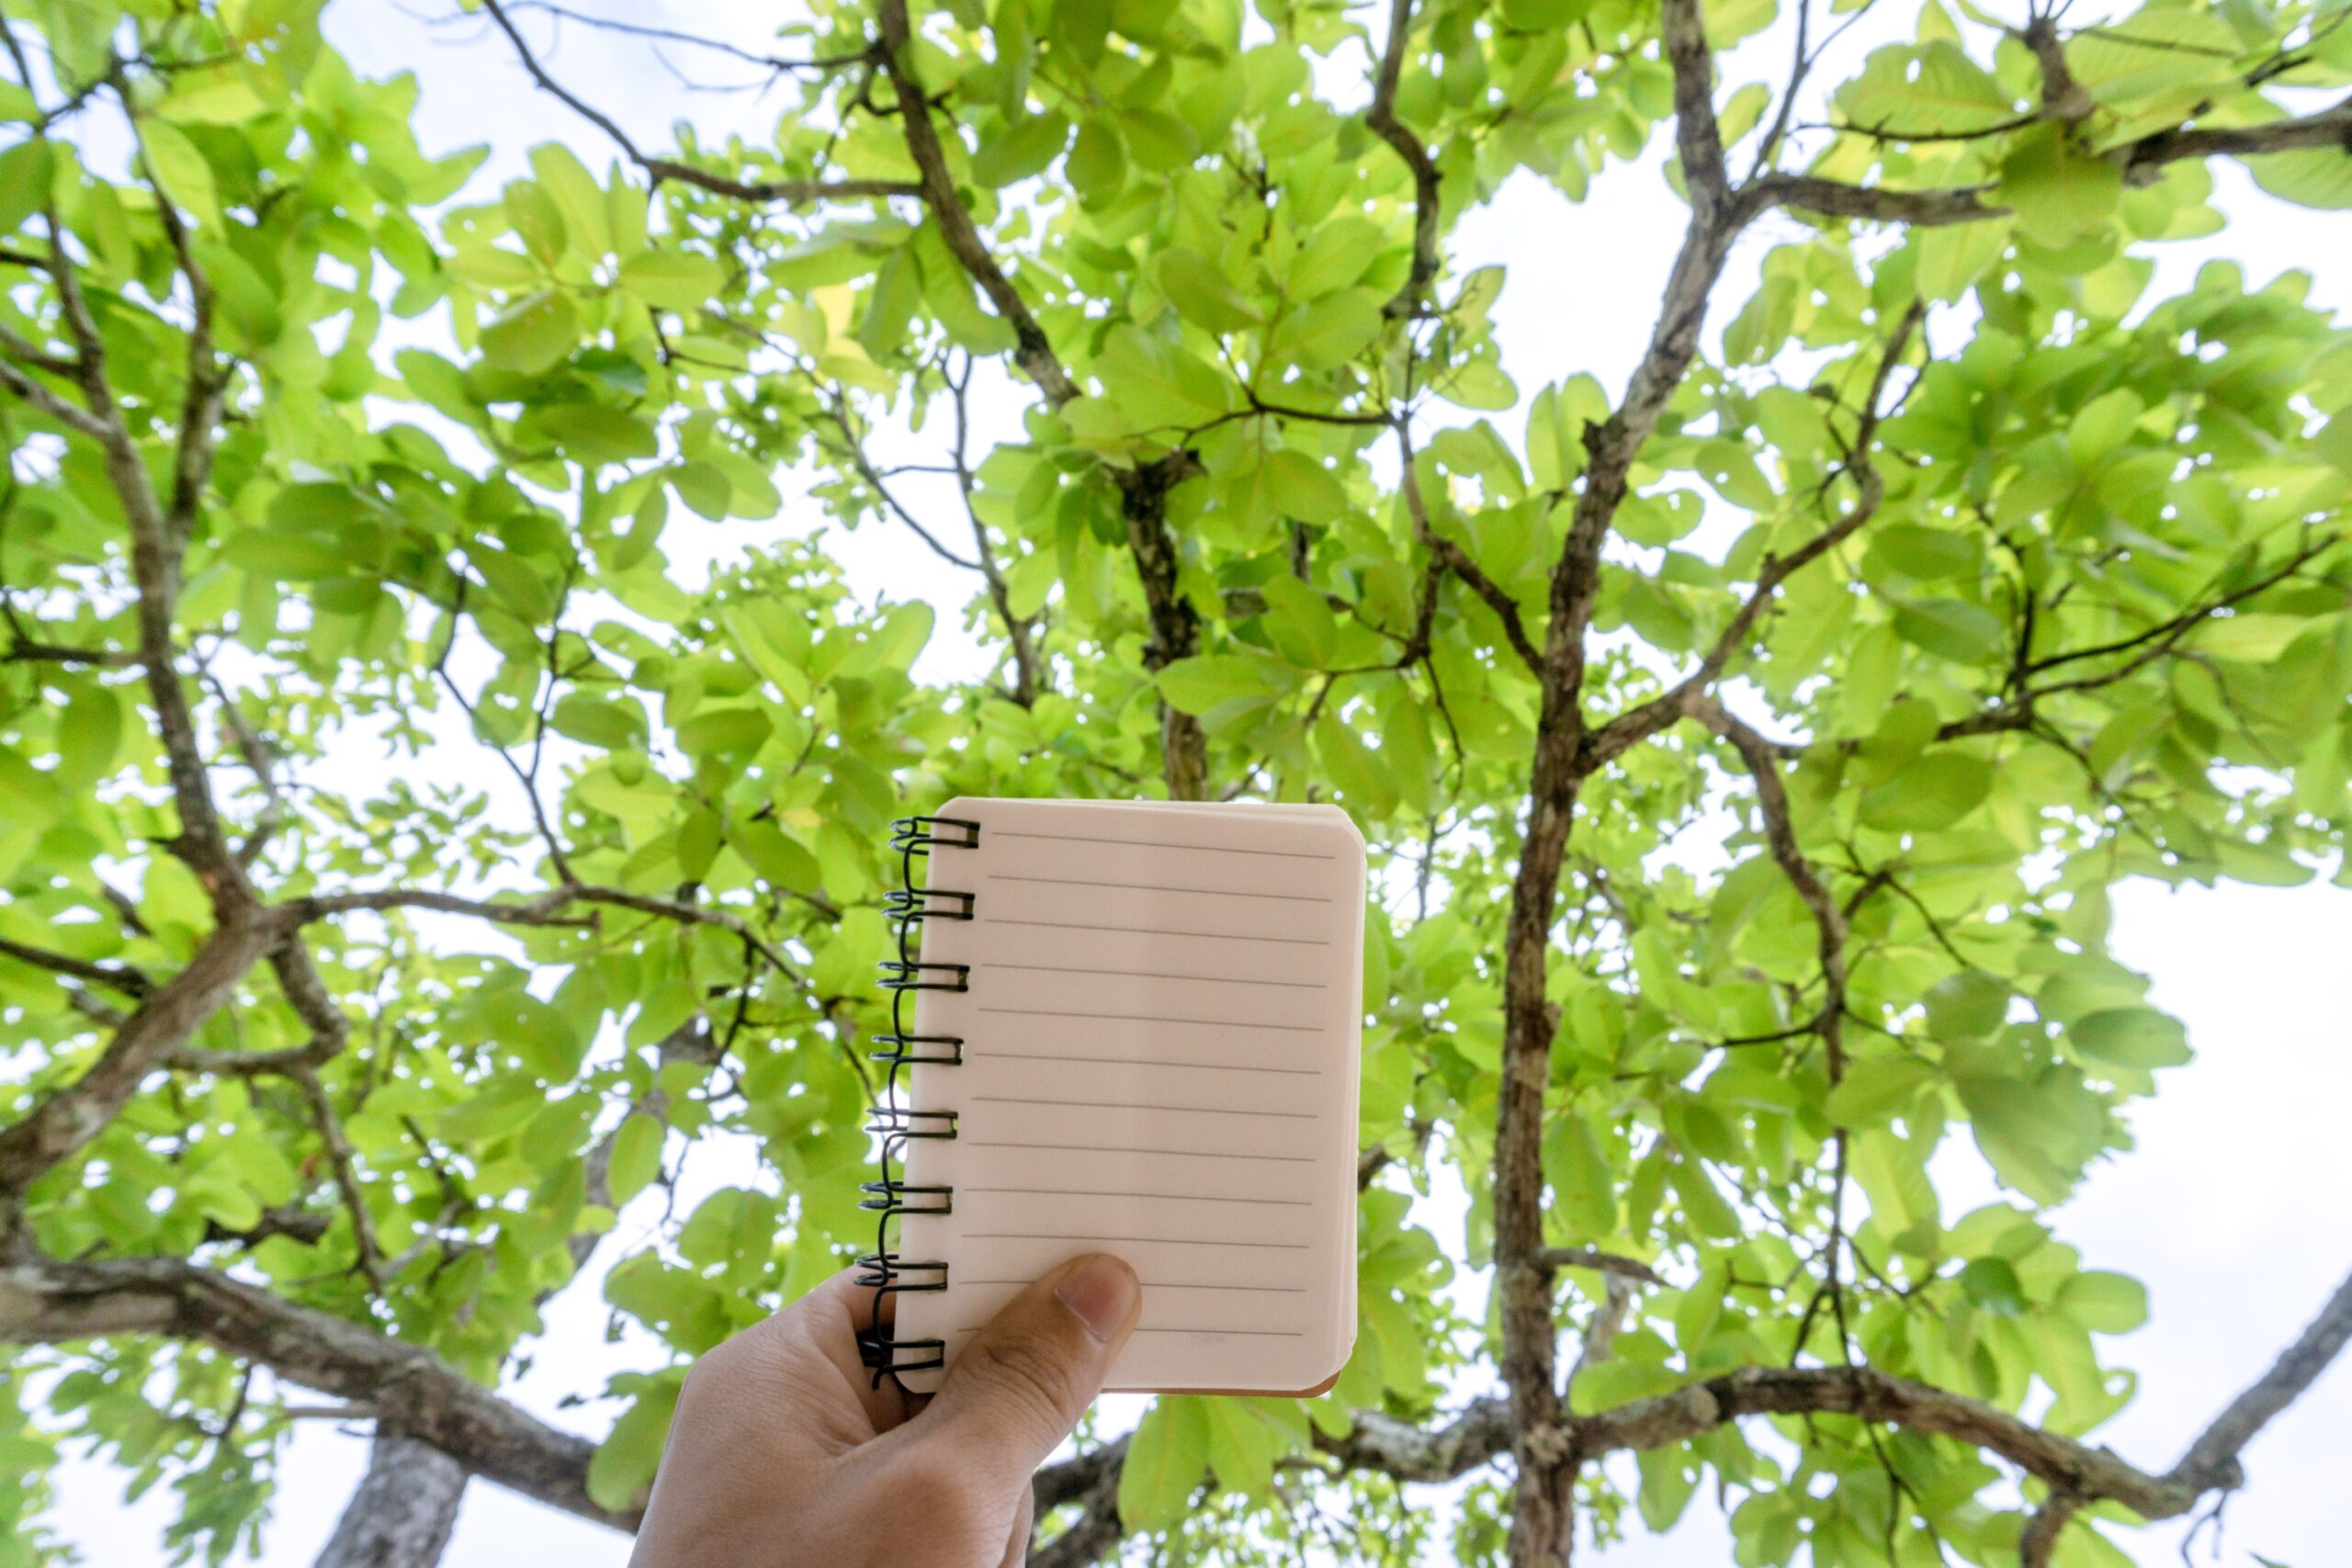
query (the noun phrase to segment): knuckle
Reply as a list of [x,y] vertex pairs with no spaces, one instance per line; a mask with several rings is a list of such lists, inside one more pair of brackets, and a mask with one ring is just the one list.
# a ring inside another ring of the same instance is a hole
[[971,1464],[952,1453],[936,1450],[910,1460],[904,1480],[905,1495],[920,1499],[927,1534],[936,1539],[977,1538],[986,1533],[984,1528],[992,1511],[989,1494]]
[[731,1340],[713,1348],[695,1359],[689,1368],[682,1383],[681,1399],[695,1399],[697,1403],[727,1386],[732,1381],[729,1370],[733,1358],[730,1354]]
[[978,1380],[997,1399],[1018,1405],[1042,1426],[1066,1426],[1075,1390],[1069,1359],[1041,1337],[1024,1334],[1006,1336],[983,1347],[973,1370]]

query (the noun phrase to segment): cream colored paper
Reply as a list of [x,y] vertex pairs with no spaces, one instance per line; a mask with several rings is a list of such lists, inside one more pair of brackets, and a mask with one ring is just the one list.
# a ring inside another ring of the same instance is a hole
[[[1126,1258],[1144,1281],[1141,1323],[1109,1380],[1118,1389],[1297,1392],[1321,1384],[1346,1362],[1355,1334],[1356,1155],[1365,861],[1362,837],[1337,807],[957,798],[938,815],[979,822],[978,847],[931,850],[926,886],[974,894],[973,919],[923,921],[922,961],[971,966],[966,993],[919,992],[917,1032],[963,1038],[963,1064],[911,1067],[900,1099],[917,1110],[956,1111],[956,1137],[907,1145],[906,1180],[954,1188],[952,1213],[900,1219],[899,1255],[947,1263],[946,1291],[898,1296],[898,1339],[942,1338],[948,1361],[1016,1291],[1068,1258],[1096,1249]],[[935,1389],[944,1371],[906,1373],[909,1388]]]

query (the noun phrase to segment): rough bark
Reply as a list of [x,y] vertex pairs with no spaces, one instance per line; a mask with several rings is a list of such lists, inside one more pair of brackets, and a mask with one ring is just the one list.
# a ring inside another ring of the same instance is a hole
[[458,1459],[469,1471],[567,1512],[625,1529],[634,1529],[640,1510],[607,1511],[588,1497],[585,1473],[596,1444],[550,1427],[468,1379],[423,1347],[391,1339],[371,1327],[297,1304],[272,1292],[175,1258],[145,1258],[77,1262],[25,1262],[0,1269],[0,1343],[59,1343],[119,1335],[154,1335],[198,1341],[269,1368],[282,1379],[373,1408],[379,1432],[415,1438]]
[[455,1527],[468,1477],[462,1464],[433,1447],[413,1438],[382,1432],[372,1444],[368,1469],[348,1502],[334,1531],[315,1561],[315,1568],[435,1568]]
[[151,1073],[156,1071],[227,998],[279,938],[281,922],[243,915],[221,926],[179,973],[155,989],[120,1026],[94,1066],[80,1078],[46,1098],[28,1114],[0,1129],[0,1207],[13,1207],[32,1181],[85,1145],[112,1121]]

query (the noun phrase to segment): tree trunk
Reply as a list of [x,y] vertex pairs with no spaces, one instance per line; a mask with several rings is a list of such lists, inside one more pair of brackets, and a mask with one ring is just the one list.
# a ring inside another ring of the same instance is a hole
[[1577,759],[1582,727],[1577,685],[1547,678],[1534,757],[1527,821],[1505,937],[1505,1047],[1498,1099],[1494,1190],[1496,1280],[1502,1348],[1500,1368],[1510,1396],[1516,1482],[1509,1557],[1513,1568],[1557,1568],[1569,1561],[1573,1542],[1575,1465],[1561,1446],[1553,1270],[1543,1259],[1544,1182],[1542,1145],[1555,1021],[1546,997],[1550,932],[1563,861],[1577,798]]
[[428,1444],[395,1435],[379,1433],[373,1442],[369,1466],[313,1568],[435,1568],[450,1538],[469,1476],[459,1463]]

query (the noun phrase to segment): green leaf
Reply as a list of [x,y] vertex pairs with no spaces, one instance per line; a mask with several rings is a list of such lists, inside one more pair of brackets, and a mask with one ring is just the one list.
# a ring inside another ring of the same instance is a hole
[[1196,253],[1178,246],[1163,253],[1159,259],[1159,279],[1161,288],[1184,319],[1215,333],[1234,333],[1262,322],[1263,313],[1232,285],[1222,270]]
[[1398,797],[1396,786],[1381,758],[1349,724],[1327,708],[1314,726],[1315,752],[1351,810],[1361,818],[1385,818],[1395,810]]
[[1915,232],[1912,243],[1917,254],[1915,282],[1920,298],[1930,302],[1956,302],[2009,247],[2014,225],[2004,220],[1935,225]]
[[1057,112],[1026,117],[984,140],[972,160],[972,177],[981,186],[998,189],[1043,173],[1061,152],[1070,135],[1070,122]]
[[1875,135],[1897,139],[1982,131],[2016,118],[2015,101],[1992,74],[1976,64],[1955,43],[1939,39],[1915,46],[1896,46],[1879,50],[1871,56],[1862,73],[1837,91],[1837,102],[1847,121]]
[[1117,113],[1116,118],[1129,154],[1139,167],[1148,172],[1166,173],[1190,164],[1198,153],[1201,139],[1184,121],[1161,110],[1147,108]]
[[2105,231],[2122,195],[2122,170],[2119,163],[2081,152],[2060,126],[2043,126],[2019,135],[2000,170],[1998,199],[2014,212],[2020,231],[2043,245],[2059,248]]
[[578,314],[569,296],[559,289],[545,289],[521,299],[481,331],[481,344],[486,359],[496,368],[524,375],[537,375],[563,360],[580,343]]
[[2145,412],[2145,403],[2130,388],[2116,388],[2094,399],[2076,412],[2066,432],[2069,455],[2077,469],[2086,472],[2127,438]]
[[2151,5],[2131,17],[2078,31],[2063,46],[2068,70],[2077,85],[2101,105],[2120,105],[2165,91],[2230,82],[2235,75],[2234,60],[2245,49],[2222,14],[2174,5]]
[[1345,213],[1320,224],[1306,238],[1281,275],[1285,293],[1293,301],[1306,302],[1356,283],[1391,244],[1389,234],[1367,218]]
[[1860,819],[1871,828],[1900,832],[1936,831],[1953,826],[1983,802],[1993,785],[1993,766],[1986,759],[1947,747],[1929,750],[1862,795]]
[[531,409],[517,427],[526,435],[548,440],[572,459],[589,467],[616,464],[655,457],[660,444],[651,426],[639,417],[621,410],[595,403],[557,403]]
[[624,261],[617,276],[621,288],[647,302],[669,310],[686,311],[700,310],[718,293],[726,279],[723,268],[715,259],[693,253],[667,249],[645,251]]
[[1247,698],[1261,698],[1272,695],[1257,661],[1236,655],[1207,655],[1177,660],[1159,671],[1156,682],[1165,701],[1180,711],[1196,715],[1206,713],[1222,703]]
[[2260,155],[2245,160],[2255,183],[2269,194],[2303,207],[2327,210],[2352,209],[2352,158],[2339,149],[2324,148]]
[[756,873],[773,886],[794,892],[815,894],[821,888],[822,875],[817,860],[800,841],[769,821],[755,820],[740,823],[730,832],[731,841]]
[[1188,1396],[1161,1396],[1147,1413],[1132,1435],[1118,1482],[1118,1509],[1121,1521],[1130,1530],[1163,1529],[1182,1518],[1190,1507],[1193,1493],[1204,1482],[1210,1457],[1206,1405],[1214,1402]]
[[75,692],[59,717],[57,727],[58,782],[73,789],[85,788],[110,775],[120,750],[124,729],[122,703],[113,691],[103,687],[85,686]]
[[41,139],[27,139],[0,151],[0,235],[15,234],[33,212],[39,210],[51,187],[51,143]]
[[2105,1113],[2073,1069],[2050,1068],[2030,1078],[1967,1073],[1955,1080],[1981,1150],[2003,1182],[2039,1203],[2057,1203],[2071,1193],[2087,1161],[2104,1143]]
[[1305,452],[1285,448],[1267,453],[1261,466],[1274,505],[1283,517],[1312,525],[1332,522],[1346,510],[1347,497],[1340,481],[1325,466]]
[[1526,446],[1531,472],[1539,489],[1559,491],[1585,468],[1588,458],[1584,434],[1588,426],[1604,422],[1611,409],[1606,394],[1593,377],[1581,375],[1557,386],[1542,389],[1531,401],[1526,434]]
[[626,573],[646,559],[656,547],[668,516],[667,491],[656,484],[649,488],[634,514],[629,527],[616,547],[612,562],[615,572]]
[[230,1232],[249,1231],[260,1223],[263,1209],[257,1197],[241,1185],[209,1173],[190,1179],[184,1193],[198,1213]]
[[2053,1303],[2055,1310],[2094,1333],[2116,1335],[2130,1333],[2145,1324],[2149,1314],[2147,1291],[2140,1281],[2116,1272],[2086,1271],[2070,1276],[2060,1287]]
[[223,220],[213,172],[204,155],[186,134],[166,121],[144,116],[138,122],[139,141],[149,171],[175,205],[188,211],[202,227],[217,231],[222,227]]
[[638,1505],[655,1474],[677,1401],[680,1383],[666,1378],[647,1390],[622,1414],[590,1461],[586,1478],[587,1493],[600,1506],[617,1513]]
[[1337,617],[1322,595],[1295,577],[1282,576],[1270,580],[1262,589],[1270,609],[1264,623],[1269,638],[1287,660],[1304,669],[1320,669],[1329,662],[1336,649],[1338,637]]
[[2332,620],[2253,612],[2237,612],[2225,616],[2207,617],[2192,635],[2192,645],[2203,653],[2228,661],[2264,664],[2276,660],[2306,633],[2328,627]]
[[2007,1021],[2012,992],[1996,976],[1983,970],[1968,969],[1950,976],[1932,987],[1924,997],[1929,1031],[1936,1038],[1948,1041],[1982,1039],[1991,1034]]
[[1114,194],[1124,185],[1126,166],[1125,153],[1115,125],[1106,118],[1091,117],[1080,124],[1064,169],[1075,187],[1083,194],[1103,196]]
[[1885,1122],[1935,1076],[1928,1065],[1905,1055],[1868,1056],[1849,1066],[1842,1081],[1829,1093],[1824,1110],[1836,1125],[1859,1129]]
[[1693,1233],[1700,1237],[1728,1241],[1740,1237],[1745,1228],[1736,1212],[1723,1196],[1709,1173],[1693,1158],[1686,1157],[1673,1164],[1668,1177]]
[[613,248],[609,209],[605,191],[578,158],[560,141],[545,141],[530,150],[529,160],[537,183],[561,211],[569,252],[591,262],[601,261]]
[[1222,1487],[1250,1495],[1264,1496],[1271,1489],[1276,1450],[1273,1432],[1248,1404],[1233,1398],[1209,1398],[1202,1401],[1206,1416],[1208,1461]]
[[2184,1027],[2177,1020],[2149,1007],[2130,1007],[2100,1010],[2075,1020],[2066,1027],[2066,1039],[2078,1054],[2104,1066],[2143,1071],[2184,1066],[2193,1058]]
[[1999,617],[1984,606],[1951,599],[1913,600],[1897,605],[1893,615],[1896,634],[1912,644],[1956,662],[1977,664],[1992,662],[2003,658],[2005,628]]
[[1351,288],[1287,311],[1272,327],[1264,350],[1267,359],[1276,365],[1290,364],[1309,370],[1328,369],[1351,361],[1373,343],[1382,327],[1381,300],[1373,291]]
[[618,1209],[659,1176],[665,1128],[660,1119],[648,1113],[632,1113],[625,1118],[614,1134],[607,1178],[612,1205]]
[[1675,1444],[1637,1452],[1636,1460],[1640,1481],[1636,1504],[1645,1524],[1655,1533],[1663,1534],[1670,1530],[1681,1517],[1697,1491],[1701,1469],[1693,1462],[1687,1444]]
[[1602,1241],[1615,1232],[1620,1219],[1614,1173],[1597,1136],[1585,1117],[1569,1110],[1555,1116],[1545,1154],[1557,1187],[1557,1201],[1574,1235],[1589,1242]]
[[715,757],[730,756],[753,750],[765,741],[774,728],[766,715],[755,707],[705,707],[676,727],[675,734],[679,746],[691,755]]
[[1095,367],[1105,386],[1105,393],[1134,428],[1147,432],[1188,429],[1209,423],[1227,412],[1231,396],[1228,380],[1218,371],[1182,346],[1150,336],[1131,326],[1114,327]]
[[2030,1308],[2016,1269],[2006,1260],[1996,1256],[1974,1258],[1964,1266],[1957,1277],[1965,1296],[1979,1308],[1997,1317],[2019,1317]]
[[666,471],[671,487],[687,508],[709,522],[725,520],[733,502],[732,484],[728,475],[714,464],[698,459],[691,459],[673,466]]
[[642,745],[648,729],[643,709],[633,698],[575,689],[559,699],[549,715],[549,724],[558,733],[591,745],[613,750]]
[[261,116],[269,107],[244,70],[236,63],[224,63],[181,72],[172,78],[170,89],[155,107],[155,112],[170,121],[232,126]]

